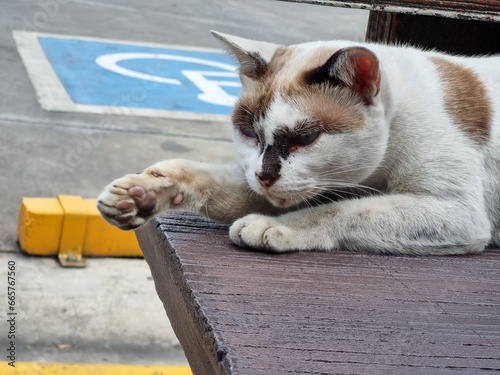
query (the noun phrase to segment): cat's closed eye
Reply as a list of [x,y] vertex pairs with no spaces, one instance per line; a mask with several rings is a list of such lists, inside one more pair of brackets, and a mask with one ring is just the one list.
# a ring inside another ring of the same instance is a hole
[[240,129],[240,131],[244,136],[248,138],[255,139],[257,136],[255,132],[252,129],[244,127]]
[[320,134],[319,132],[315,133],[305,133],[297,135],[293,140],[295,144],[302,146],[306,146],[310,145],[315,142],[318,138]]

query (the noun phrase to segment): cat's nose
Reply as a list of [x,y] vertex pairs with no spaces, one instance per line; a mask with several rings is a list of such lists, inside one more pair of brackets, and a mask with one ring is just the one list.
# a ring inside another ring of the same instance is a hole
[[269,187],[274,184],[277,180],[279,176],[280,175],[274,175],[268,172],[260,171],[255,173],[257,179],[260,184],[265,187]]

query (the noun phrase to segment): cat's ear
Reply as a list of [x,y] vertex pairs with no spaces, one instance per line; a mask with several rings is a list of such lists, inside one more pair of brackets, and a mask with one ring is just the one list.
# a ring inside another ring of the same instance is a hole
[[329,83],[335,85],[342,85],[350,88],[356,92],[363,100],[367,104],[371,104],[375,96],[379,93],[381,76],[380,72],[378,59],[373,52],[363,47],[351,47],[338,50],[329,58],[325,64],[313,70],[306,73],[306,79],[310,84],[321,83]]
[[229,52],[238,60],[240,67],[240,73],[245,76],[254,80],[258,79],[267,72],[268,65],[275,52],[280,46],[275,44],[245,39],[243,38],[212,31],[210,32],[218,39],[223,42]]

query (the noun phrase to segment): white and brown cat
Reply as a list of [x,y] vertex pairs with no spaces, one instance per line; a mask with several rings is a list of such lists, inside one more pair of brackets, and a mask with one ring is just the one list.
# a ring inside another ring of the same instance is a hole
[[[163,161],[148,168],[141,174],[131,174],[113,181],[98,198],[98,208],[106,220],[122,229],[135,229],[162,211],[178,209],[194,211],[215,220],[232,224],[229,235],[236,244],[276,252],[311,250],[330,251],[340,249],[394,254],[433,255],[479,253],[489,244],[500,246],[500,56],[476,58],[454,56],[407,47],[336,41],[306,43],[287,47],[213,32],[239,61],[243,91],[233,112],[234,138],[241,160],[233,165],[216,165],[179,159]],[[328,200],[337,193],[345,199]]]

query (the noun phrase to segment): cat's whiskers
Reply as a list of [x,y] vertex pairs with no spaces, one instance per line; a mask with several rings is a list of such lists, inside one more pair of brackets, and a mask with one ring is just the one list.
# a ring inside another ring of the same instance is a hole
[[339,197],[343,197],[347,195],[358,197],[361,197],[366,195],[367,194],[362,194],[351,191],[344,189],[336,189],[335,187],[330,186],[326,187],[319,187],[315,188],[316,194],[324,194],[333,193]]
[[359,197],[368,196],[377,194],[378,195],[382,193],[377,189],[362,185],[357,184],[341,183],[337,182],[335,183],[325,184],[321,184],[317,186],[318,189],[326,192],[335,191],[342,193],[344,195],[349,195]]
[[329,176],[333,174],[334,175],[343,174],[351,172],[354,172],[372,167],[369,165],[361,165],[359,166],[353,166],[345,168],[339,167],[328,169],[330,170],[323,171],[318,175],[321,176]]
[[317,200],[316,196],[312,196],[314,197],[308,199],[304,199],[305,205],[310,212],[313,213],[314,213],[315,207],[313,204],[314,202],[316,206],[317,205],[321,203]]
[[324,198],[334,201],[328,197],[328,195],[333,194],[339,198],[343,199],[347,196],[351,196],[360,198],[366,196],[366,194],[360,194],[352,191],[336,189],[331,187],[327,188],[321,188],[319,187],[313,190],[315,195]]

